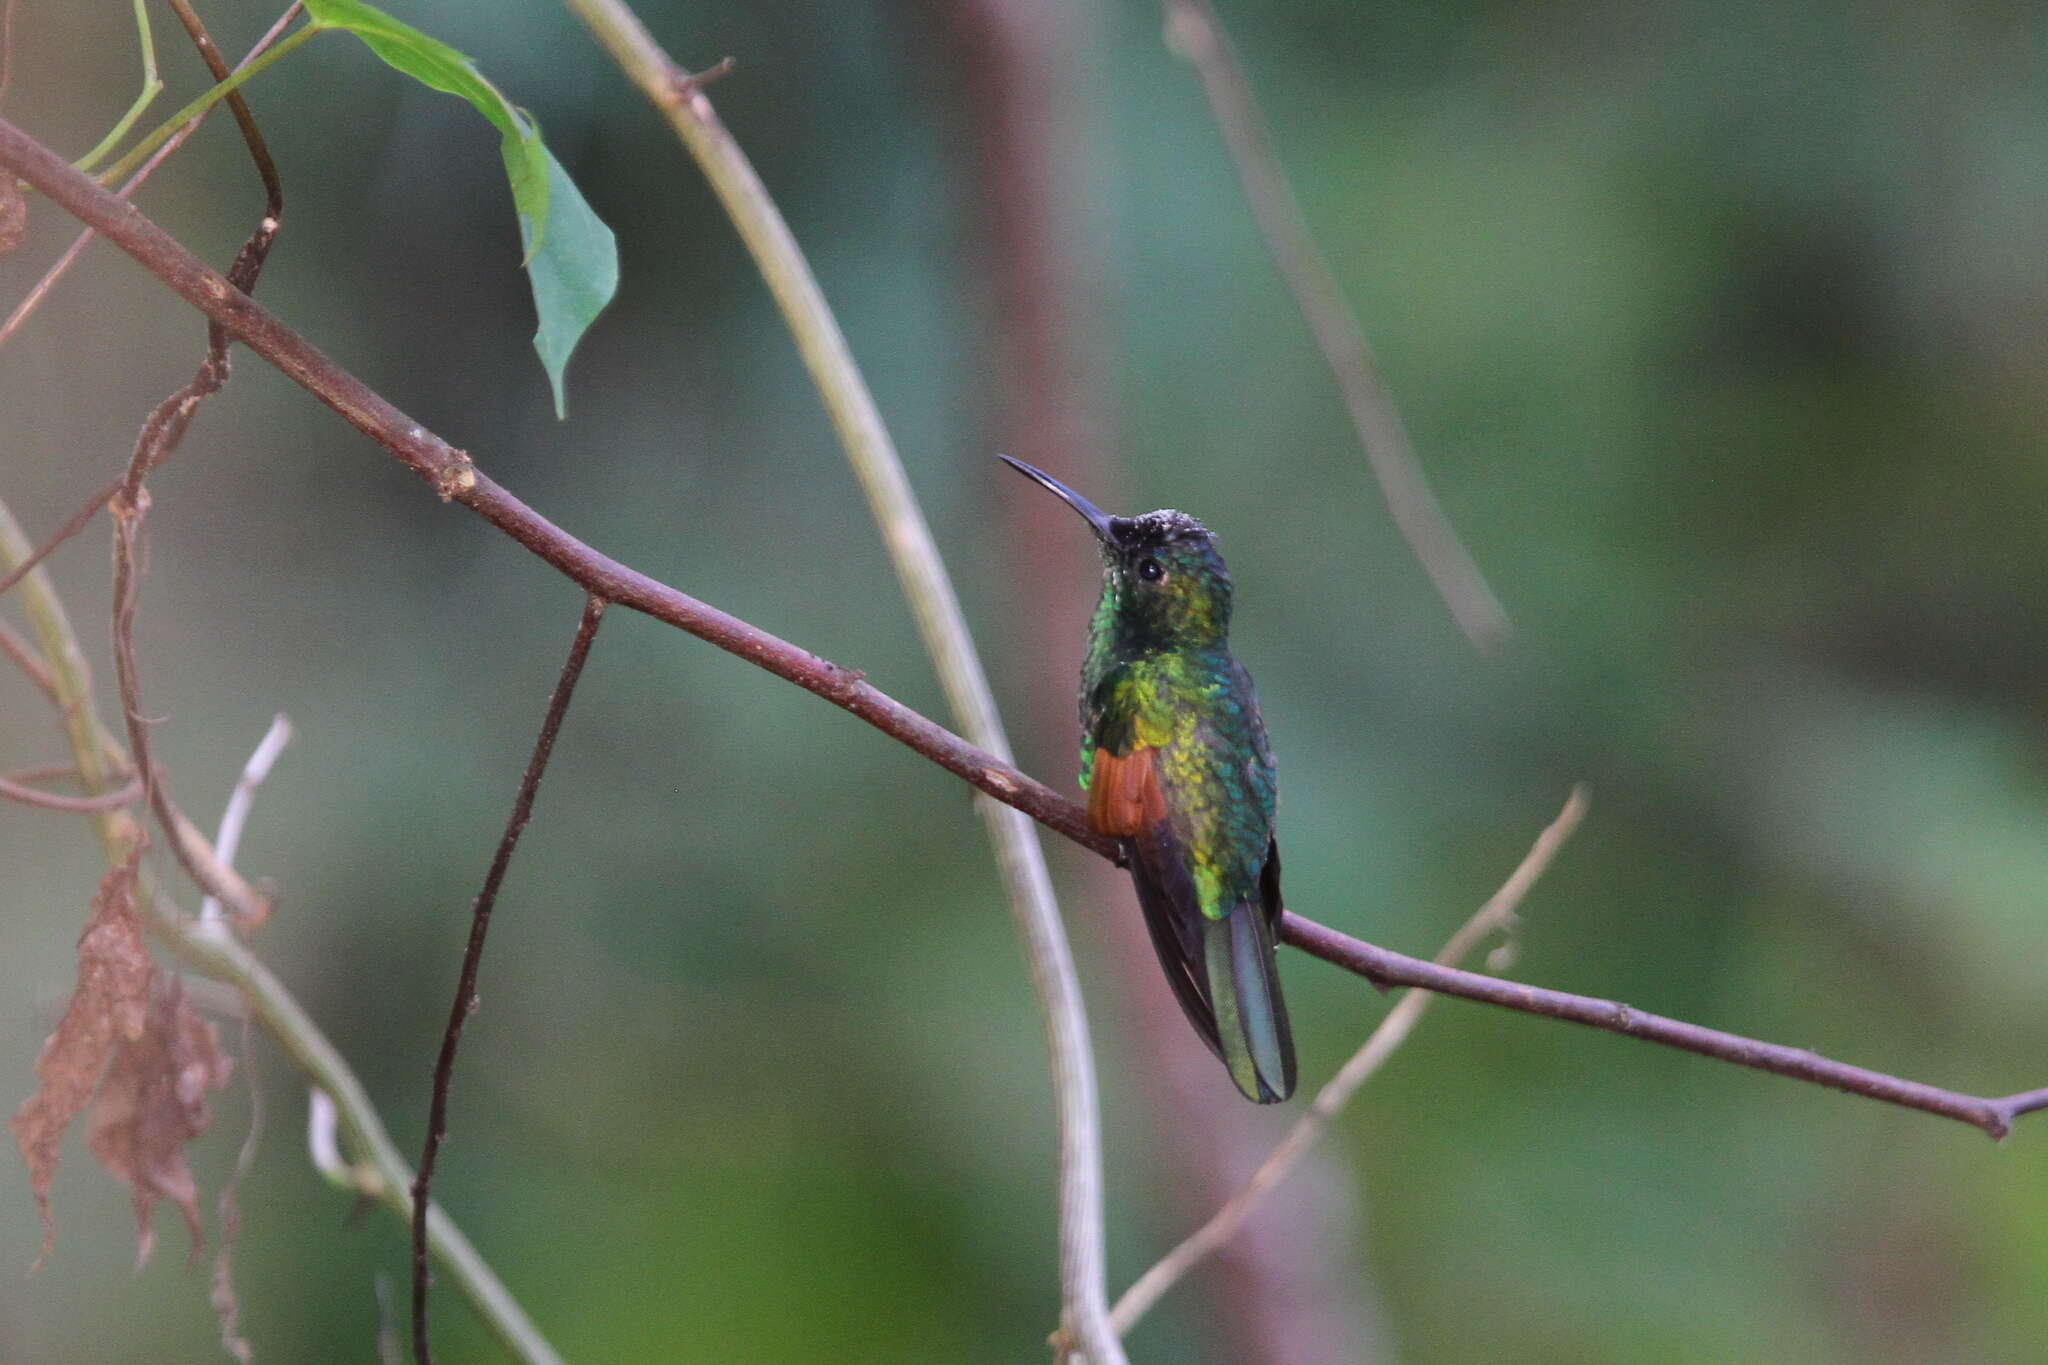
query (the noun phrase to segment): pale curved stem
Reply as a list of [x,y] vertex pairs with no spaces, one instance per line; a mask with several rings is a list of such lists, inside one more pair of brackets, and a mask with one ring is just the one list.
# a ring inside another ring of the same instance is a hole
[[[718,195],[783,314],[869,503],[961,733],[984,750],[1010,763],[1009,745],[967,623],[891,438],[828,303],[777,206],[696,81],[672,62],[622,0],[566,0],[671,125]],[[1095,1365],[1122,1365],[1125,1356],[1108,1320],[1099,1107],[1084,1005],[1035,827],[1026,815],[982,795],[975,802],[994,846],[1043,1016],[1051,1059],[1060,1148],[1060,1235],[1063,1326]]]

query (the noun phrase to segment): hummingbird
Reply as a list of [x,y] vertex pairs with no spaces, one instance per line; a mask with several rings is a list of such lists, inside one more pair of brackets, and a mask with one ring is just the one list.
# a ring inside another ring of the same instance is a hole
[[1262,1104],[1286,1100],[1296,1085],[1296,1061],[1276,963],[1275,932],[1283,908],[1275,827],[1276,769],[1251,679],[1228,646],[1233,584],[1213,535],[1198,519],[1177,510],[1157,510],[1134,517],[1111,516],[1051,476],[1019,460],[1000,458],[1062,500],[1088,522],[1101,544],[1105,574],[1080,681],[1081,771],[1091,829],[1119,840],[1157,956],[1183,1012],[1247,1098]]

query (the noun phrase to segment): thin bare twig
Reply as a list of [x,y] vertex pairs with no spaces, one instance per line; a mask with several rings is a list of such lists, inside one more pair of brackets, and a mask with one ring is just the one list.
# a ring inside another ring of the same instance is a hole
[[[214,853],[222,865],[233,868],[239,848],[239,842],[257,791],[266,779],[277,758],[293,738],[293,730],[287,716],[278,713],[245,765],[227,801],[214,843]],[[222,912],[221,899],[209,893],[202,902],[199,917],[203,920],[219,919]]]
[[[147,804],[156,814],[181,864],[211,897],[234,900],[241,884],[222,875],[226,860],[195,857],[196,841],[184,836],[185,823],[172,806],[162,774],[153,762],[133,637],[140,592],[141,532],[149,504],[143,480],[177,448],[199,406],[229,380],[231,332],[217,321],[209,319],[207,349],[191,381],[159,403],[142,425],[124,478],[108,504],[114,523],[113,654],[130,752]],[[281,222],[282,196],[273,163],[246,106],[235,92],[228,97],[265,189],[265,211],[237,253],[226,275],[229,286],[245,294],[254,289]],[[225,66],[195,14],[180,0],[172,2],[210,69]],[[264,912],[243,916],[260,922]]]
[[[425,479],[444,498],[460,502],[591,593],[669,623],[831,702],[981,790],[1107,859],[1118,855],[1113,842],[1089,831],[1082,806],[867,684],[861,676],[623,565],[556,527],[478,469],[472,459],[417,423],[230,285],[149,220],[70,168],[61,157],[0,117],[0,166],[11,170],[66,211],[94,226],[176,293],[235,333],[244,343]],[[2017,1117],[2048,1108],[2048,1087],[2001,1097],[1980,1097],[1928,1086],[1787,1048],[1641,1012],[1624,1005],[1445,967],[1377,947],[1290,912],[1282,920],[1278,935],[1294,947],[1387,987],[1410,986],[1601,1029],[1960,1121],[2002,1138]]]
[[[1289,1174],[1355,1094],[1408,1037],[1434,997],[1426,991],[1410,990],[1381,1021],[1358,1051],[1319,1092],[1312,1104],[1242,1187],[1198,1228],[1144,1273],[1121,1296],[1112,1310],[1112,1322],[1119,1334],[1127,1334],[1146,1312],[1200,1261],[1226,1244],[1265,1195]],[[1498,890],[1456,932],[1434,959],[1439,965],[1455,965],[1495,932],[1510,932],[1517,907],[1582,820],[1586,802],[1583,786],[1574,788],[1557,817],[1537,837],[1525,857]]]
[[[47,538],[0,580],[0,595],[4,595],[57,548],[81,532],[120,489],[123,480],[117,479],[97,493],[54,533]],[[5,331],[0,329],[0,343],[5,341]]]
[[1423,474],[1392,395],[1379,378],[1365,334],[1311,232],[1275,152],[1252,90],[1210,0],[1161,0],[1169,46],[1194,66],[1268,250],[1338,384],[1350,417],[1392,518],[1459,627],[1480,652],[1491,652],[1508,641],[1512,623],[1446,518]]
[[519,840],[531,818],[537,791],[608,603],[601,596],[587,596],[579,625],[545,713],[509,817],[473,909],[472,926],[459,973],[459,980],[434,1072],[428,1129],[412,1192],[413,1205],[412,1332],[417,1365],[431,1365],[428,1300],[430,1278],[428,1213],[431,1185],[440,1149],[446,1136],[448,1099],[458,1044],[467,1019],[479,1005],[476,988],[482,953],[495,902]]
[[1773,1044],[1641,1011],[1625,1004],[1517,983],[1411,958],[1357,940],[1288,912],[1278,929],[1281,940],[1384,986],[1412,986],[1535,1015],[1576,1023],[1887,1103],[1961,1121],[2002,1140],[2017,1117],[2048,1107],[2048,1089],[2000,1097],[1979,1097],[1935,1087],[1831,1060],[1810,1051]]
[[0,796],[23,804],[62,812],[98,814],[118,809],[136,801],[142,794],[141,781],[133,780],[116,791],[83,797],[69,797],[43,791],[29,784],[26,771],[0,776]]
[[[0,326],[0,346],[4,346],[26,321],[97,233],[89,226],[81,231]],[[126,200],[194,133],[212,109],[202,111],[151,155],[115,193]],[[233,69],[240,72],[272,46],[303,9],[303,0],[295,0]],[[87,521],[114,493],[112,485],[88,505],[85,514]]]
[[45,697],[54,703],[61,704],[52,675],[25,640],[5,620],[0,620],[0,652],[6,653]]
[[[75,764],[63,762],[54,762],[30,765],[13,770],[9,775],[16,783],[39,784],[57,780],[81,781],[80,771]],[[123,769],[111,776],[128,776]]]
[[[224,96],[265,186],[268,214],[273,217],[280,215],[283,207],[281,182],[260,130],[239,89]],[[216,83],[226,82],[234,73],[223,57],[188,0],[168,0],[172,8],[191,39]],[[278,32],[300,6],[296,2],[272,30]],[[251,58],[261,54],[252,51]]]

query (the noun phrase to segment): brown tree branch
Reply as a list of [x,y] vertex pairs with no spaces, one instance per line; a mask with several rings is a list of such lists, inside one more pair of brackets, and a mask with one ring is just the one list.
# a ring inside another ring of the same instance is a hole
[[495,901],[519,841],[530,819],[539,785],[607,605],[602,596],[587,597],[580,623],[545,713],[509,817],[473,909],[472,926],[461,965],[458,984],[434,1072],[428,1129],[412,1191],[412,1337],[417,1365],[432,1365],[429,1325],[429,1225],[430,1191],[439,1151],[446,1137],[448,1100],[457,1048],[466,1021],[479,1005],[476,989],[482,953]]
[[[0,118],[0,165],[103,234],[164,283],[419,474],[445,499],[464,504],[591,593],[652,616],[726,650],[839,706],[985,792],[1106,858],[1117,856],[1111,842],[1087,829],[1082,807],[865,683],[861,676],[620,564],[550,523],[479,471],[469,456],[426,430],[243,294],[134,208],[75,171],[55,152]],[[1409,986],[1581,1024],[1961,1121],[2000,1138],[2020,1115],[2048,1108],[2048,1087],[1993,1099],[1920,1084],[1788,1048],[1642,1012],[1629,1006],[1440,966],[1363,942],[1290,912],[1280,926],[1283,941],[1386,987]]]
[[1625,1004],[1528,985],[1411,958],[1357,940],[1289,912],[1280,927],[1281,940],[1384,986],[1409,986],[1596,1028],[1968,1123],[2001,1140],[2017,1117],[2048,1107],[2048,1088],[1995,1098],[1970,1096],[1835,1061],[1806,1050],[1768,1043],[1641,1011]]

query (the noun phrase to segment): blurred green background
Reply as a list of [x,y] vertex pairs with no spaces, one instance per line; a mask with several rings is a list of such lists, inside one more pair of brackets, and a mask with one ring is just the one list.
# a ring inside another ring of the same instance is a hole
[[[1059,106],[1074,153],[1060,181],[1103,447],[1087,489],[1120,510],[1184,506],[1219,530],[1239,581],[1238,651],[1257,674],[1282,767],[1290,903],[1353,934],[1426,955],[1495,887],[1576,779],[1593,785],[1590,821],[1530,901],[1517,975],[1979,1093],[2048,1084],[2047,643],[2048,98],[2039,7],[2016,3],[1226,4],[1306,211],[1366,323],[1444,503],[1520,627],[1505,658],[1476,659],[1391,530],[1322,364],[1264,257],[1192,75],[1165,50],[1149,3],[1017,4],[1065,25]],[[677,632],[619,610],[609,619],[499,910],[437,1192],[571,1360],[1034,1362],[1054,1321],[1051,1129],[1036,1018],[988,853],[960,784],[840,713]],[[930,714],[941,706],[876,537],[780,321],[698,175],[573,19],[553,5],[393,0],[392,12],[460,46],[541,124],[622,245],[623,291],[571,367],[569,423],[553,421],[492,132],[461,103],[411,87],[345,38],[322,38],[251,87],[289,202],[261,296],[310,338],[564,526],[635,566],[845,664]],[[1311,1181],[1342,1235],[1317,1255],[1359,1332],[1331,1360],[1441,1362],[2032,1362],[2048,1334],[2048,1118],[1996,1148],[1967,1128],[1585,1031],[1447,1001],[1359,1100]],[[275,710],[300,730],[256,808],[241,864],[285,891],[257,945],[356,1065],[410,1153],[473,896],[577,613],[577,592],[248,356],[158,477],[140,647],[161,760],[206,825]],[[641,12],[682,62],[739,61],[714,96],[806,245],[924,496],[1032,771],[1065,786],[1074,767],[1064,679],[1077,666],[1094,571],[1080,526],[1054,519],[1020,575],[1019,481],[992,463],[1001,311],[987,307],[967,142],[978,91],[932,4],[648,3]],[[119,469],[148,406],[190,376],[203,333],[191,312],[100,244],[0,358],[0,493],[39,534]],[[38,1229],[19,1163],[0,1160],[0,1360],[38,1362],[217,1359],[203,1271],[186,1271],[174,1216],[138,1277],[127,1200],[74,1140],[57,1185],[57,1254],[30,1277]],[[261,1036],[253,1053],[268,1115],[237,1260],[247,1329],[263,1361],[373,1360],[379,1274],[403,1281],[404,1231],[381,1210],[352,1212],[306,1163],[303,1085]],[[1104,1064],[1117,1289],[1190,1226],[1177,1159],[1212,1124],[1275,1138],[1293,1112],[1251,1114],[1216,1069],[1196,1109],[1159,1123],[1130,1021],[1160,984],[1112,966],[1095,924],[1136,908],[1073,849],[1055,846]],[[11,1109],[61,1008],[99,852],[78,817],[0,808],[0,1098]],[[6,116],[74,156],[95,143],[135,90],[129,5],[21,6]],[[261,206],[239,143],[216,119],[140,198],[195,250],[223,263]],[[1290,953],[1286,968],[1309,1083],[1328,1075],[1386,1008],[1364,983]],[[1179,1289],[1131,1339],[1137,1361],[1250,1361],[1225,1285]],[[102,525],[52,562],[107,683]],[[46,707],[19,678],[0,680],[0,767],[58,757]],[[10,306],[72,233],[36,199],[29,245],[0,262]],[[238,1084],[194,1157],[209,1196],[231,1163],[249,1110]],[[464,1306],[444,1291],[437,1316],[447,1359],[497,1358]],[[275,7],[201,4],[230,53],[246,50]],[[178,100],[202,80],[164,15],[158,36]]]

